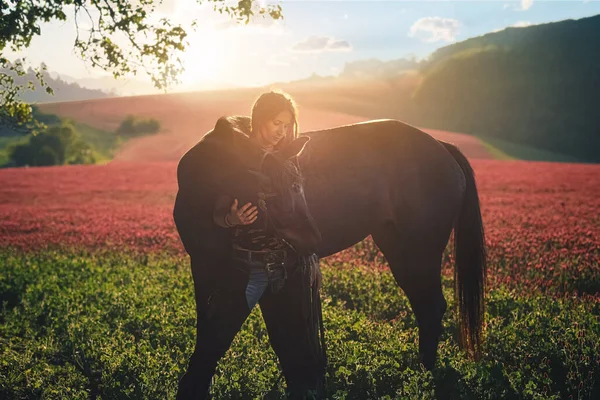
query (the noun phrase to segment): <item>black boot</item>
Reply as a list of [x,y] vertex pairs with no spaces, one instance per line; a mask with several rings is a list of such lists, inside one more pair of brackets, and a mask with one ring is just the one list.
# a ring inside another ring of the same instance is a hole
[[210,400],[210,390],[212,379],[197,379],[201,377],[192,376],[187,372],[180,381],[176,397],[176,400]]

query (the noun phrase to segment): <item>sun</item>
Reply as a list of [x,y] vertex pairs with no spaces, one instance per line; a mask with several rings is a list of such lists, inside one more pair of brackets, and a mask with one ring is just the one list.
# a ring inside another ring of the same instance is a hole
[[185,69],[180,78],[183,86],[192,86],[201,82],[214,81],[218,81],[223,79],[222,73],[226,63],[225,42],[219,33],[211,29],[205,30],[196,32],[189,38],[189,44],[182,58],[182,62]]

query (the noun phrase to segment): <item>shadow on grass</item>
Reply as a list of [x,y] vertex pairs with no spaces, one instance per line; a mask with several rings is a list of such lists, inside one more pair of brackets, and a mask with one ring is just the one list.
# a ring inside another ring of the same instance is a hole
[[[475,386],[481,388],[482,386],[497,393],[498,398],[509,399],[517,399],[522,397],[512,388],[507,376],[503,372],[501,366],[496,364],[485,371],[480,370],[481,373],[471,377],[466,377],[457,370],[451,366],[439,366],[432,372],[435,384],[434,389],[436,399],[477,399],[481,397],[481,393],[474,392],[471,387]],[[469,384],[468,380],[478,380],[482,385],[475,384],[473,382]]]

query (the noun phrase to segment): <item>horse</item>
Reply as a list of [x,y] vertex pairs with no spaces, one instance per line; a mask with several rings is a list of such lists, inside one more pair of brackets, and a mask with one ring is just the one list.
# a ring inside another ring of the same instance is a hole
[[363,122],[328,129],[301,133],[311,138],[298,159],[304,182],[305,196],[312,216],[322,236],[316,251],[320,258],[329,256],[356,244],[370,235],[386,259],[397,283],[407,295],[419,327],[419,352],[421,361],[427,370],[433,369],[437,356],[437,347],[442,328],[442,318],[448,306],[442,292],[441,277],[442,255],[454,230],[455,289],[459,318],[459,343],[472,359],[480,359],[485,299],[486,263],[485,238],[473,169],[463,153],[452,144],[437,140],[417,128],[398,120],[383,119]]
[[[316,225],[321,240],[312,248],[321,259],[354,245],[370,235],[385,257],[397,283],[407,296],[417,321],[419,332],[419,358],[426,369],[433,370],[437,357],[437,348],[442,329],[442,318],[447,309],[441,283],[441,261],[452,232],[454,232],[455,290],[459,320],[459,345],[474,359],[480,359],[485,298],[486,262],[485,239],[474,173],[468,160],[456,146],[437,140],[417,128],[398,120],[387,119],[369,121],[300,134],[310,139],[297,155],[303,183],[300,188],[310,212],[305,210],[299,220]],[[189,205],[181,208],[178,228],[186,249],[193,259],[199,257],[216,266],[223,260],[226,238],[222,230],[208,223],[214,197],[205,182],[190,180],[189,190],[196,203],[191,214]],[[215,128],[205,136],[225,131],[233,138],[243,138],[250,125],[250,117],[220,118]],[[289,179],[283,192],[298,191],[298,185]],[[210,159],[203,164],[211,166],[213,152],[207,150],[202,156]],[[193,220],[193,227],[185,234],[186,226]],[[301,243],[303,238],[297,235],[293,239]],[[214,168],[207,167],[215,180]],[[200,164],[193,168],[200,175]],[[199,153],[192,159],[199,160]]]

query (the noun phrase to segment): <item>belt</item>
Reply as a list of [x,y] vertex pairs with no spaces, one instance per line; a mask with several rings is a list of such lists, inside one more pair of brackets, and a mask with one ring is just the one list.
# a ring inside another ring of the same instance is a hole
[[288,253],[283,249],[264,251],[258,251],[236,248],[232,248],[232,257],[237,260],[250,264],[260,264],[268,270],[277,267],[283,266],[286,262]]

